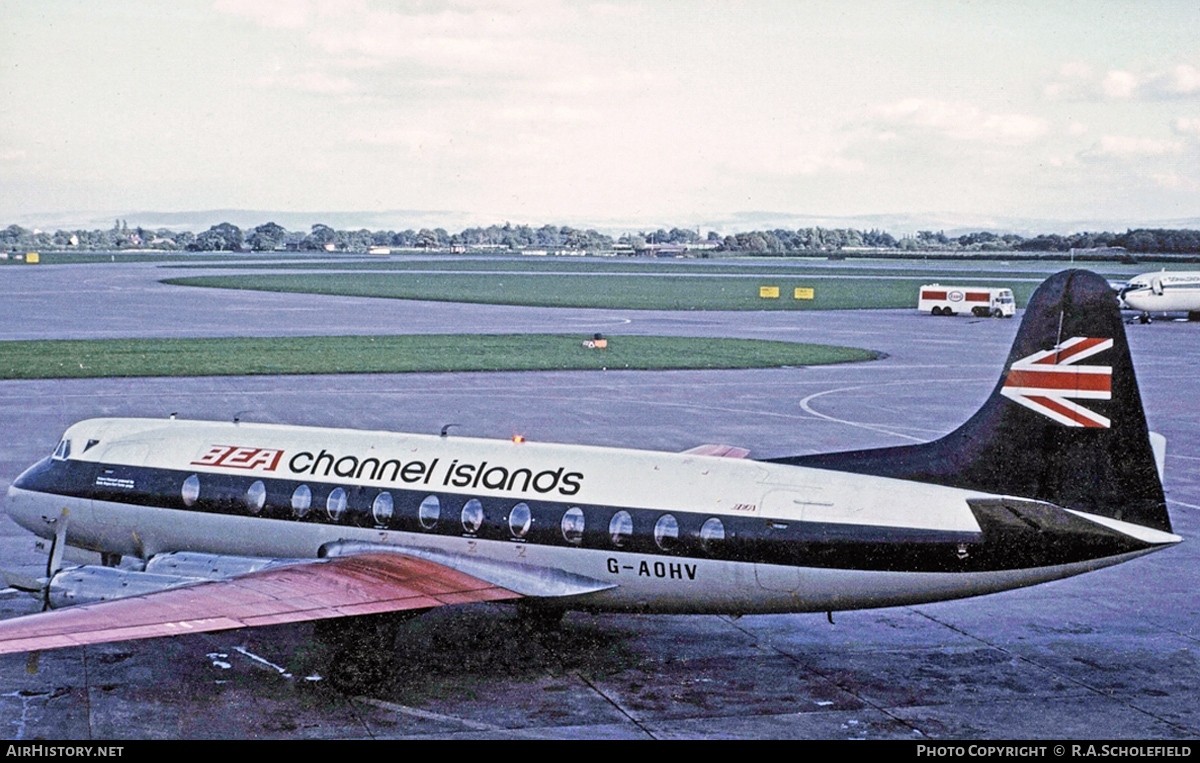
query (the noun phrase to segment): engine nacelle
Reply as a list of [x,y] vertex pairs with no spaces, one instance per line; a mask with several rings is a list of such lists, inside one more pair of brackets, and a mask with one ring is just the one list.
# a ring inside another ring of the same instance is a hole
[[201,578],[149,573],[104,566],[88,565],[61,571],[53,576],[48,585],[46,600],[51,608],[60,608],[149,593],[164,589],[201,581]]
[[242,575],[268,568],[294,563],[301,560],[242,557],[186,552],[158,554],[147,562],[143,571],[95,565],[87,565],[63,570],[53,576],[48,585],[47,600],[51,608],[59,608],[144,594],[179,586]]
[[207,579],[220,579],[239,576],[269,568],[306,561],[295,559],[281,559],[210,554],[194,552],[173,552],[155,555],[145,565],[145,572]]

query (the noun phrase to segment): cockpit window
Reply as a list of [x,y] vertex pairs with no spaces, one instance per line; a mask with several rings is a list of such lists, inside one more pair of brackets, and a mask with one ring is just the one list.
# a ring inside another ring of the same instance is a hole
[[52,455],[52,460],[66,460],[70,455],[70,441],[64,438],[58,445]]

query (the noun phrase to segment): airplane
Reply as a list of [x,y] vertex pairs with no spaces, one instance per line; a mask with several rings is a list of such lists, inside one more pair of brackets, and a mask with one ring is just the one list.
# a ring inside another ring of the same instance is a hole
[[1139,275],[1130,280],[1119,292],[1119,298],[1131,309],[1141,311],[1138,320],[1144,324],[1152,322],[1151,313],[1187,312],[1189,321],[1200,320],[1200,271],[1185,272],[1164,270]]
[[[85,420],[70,427],[51,454],[27,469],[9,488],[4,510],[20,525],[51,544],[45,578],[6,573],[7,584],[40,597],[45,611],[0,621],[0,654],[314,620],[316,634],[358,651],[385,650],[400,617],[445,605],[510,600],[551,621],[565,611],[742,614],[832,611],[907,605],[974,596],[1051,581],[1114,565],[1176,544],[1161,483],[1165,440],[1147,427],[1117,300],[1103,277],[1075,269],[1048,278],[1032,296],[1000,380],[980,410],[954,432],[926,444],[757,460],[740,448],[707,444],[681,453],[460,437],[163,418]],[[65,566],[64,555],[79,548],[101,554],[99,563]]]

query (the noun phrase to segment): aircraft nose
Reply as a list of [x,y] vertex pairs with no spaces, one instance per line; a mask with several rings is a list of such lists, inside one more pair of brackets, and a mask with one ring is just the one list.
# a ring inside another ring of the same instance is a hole
[[4,501],[0,505],[0,509],[15,522],[25,529],[36,533],[35,526],[35,513],[30,505],[26,492],[20,489],[15,483],[8,488]]
[[46,495],[38,491],[39,478],[45,470],[51,459],[46,458],[31,466],[18,476],[8,488],[0,509],[22,527],[38,535],[44,535],[45,523],[42,519],[43,510],[37,497]]

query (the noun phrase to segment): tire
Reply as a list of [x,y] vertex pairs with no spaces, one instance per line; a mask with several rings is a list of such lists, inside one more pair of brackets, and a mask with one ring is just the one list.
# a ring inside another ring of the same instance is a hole
[[991,317],[995,318],[999,318],[1003,316],[1002,310],[998,308],[994,308],[991,312]]
[[940,307],[934,307],[931,311],[931,316],[938,316],[942,315],[942,311]]

